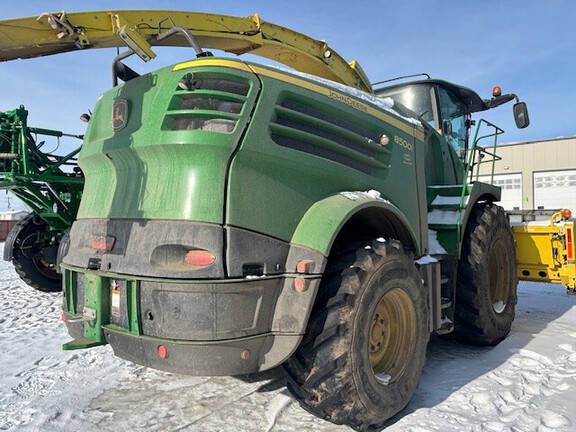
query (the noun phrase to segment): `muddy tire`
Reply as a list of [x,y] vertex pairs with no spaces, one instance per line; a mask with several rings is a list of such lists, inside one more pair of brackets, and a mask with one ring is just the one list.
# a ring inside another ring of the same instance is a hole
[[419,382],[425,359],[428,340],[428,311],[421,279],[413,263],[396,241],[376,242],[332,258],[324,275],[304,340],[294,355],[284,364],[288,379],[288,387],[304,408],[316,415],[337,424],[346,424],[358,430],[381,426],[384,422],[406,406]]
[[61,291],[61,275],[57,273],[56,264],[56,253],[58,248],[58,244],[49,243],[45,241],[37,241],[39,232],[43,238],[46,234],[46,223],[33,214],[31,214],[22,221],[25,225],[16,239],[12,253],[12,261],[16,271],[22,280],[35,289],[45,292],[56,292]]
[[496,345],[509,334],[515,315],[515,306],[517,302],[517,286],[515,246],[511,229],[507,218],[502,208],[494,204],[487,203],[478,205],[473,210],[466,228],[458,272],[458,285],[456,295],[455,324],[454,336],[459,342],[476,345]]

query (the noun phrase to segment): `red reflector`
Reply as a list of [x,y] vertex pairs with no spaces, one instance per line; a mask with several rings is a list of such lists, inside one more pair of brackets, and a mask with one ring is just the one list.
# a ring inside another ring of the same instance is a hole
[[65,322],[66,320],[66,316],[64,312],[62,312],[61,315],[61,321]]
[[306,282],[306,280],[302,278],[296,278],[294,281],[294,288],[297,292],[301,292],[306,291],[307,287]]
[[568,227],[567,232],[567,255],[569,260],[575,259],[574,258],[573,239],[572,235],[573,233],[572,229]]
[[165,359],[168,355],[167,349],[166,346],[162,345],[160,345],[159,347],[158,345],[157,351],[160,358]]
[[109,251],[113,248],[115,241],[115,237],[111,236],[101,235],[97,234],[93,234],[89,236],[90,247],[97,250],[104,250]]
[[188,264],[195,266],[205,267],[210,265],[214,263],[216,259],[214,254],[208,251],[204,250],[190,250],[186,255],[184,261]]

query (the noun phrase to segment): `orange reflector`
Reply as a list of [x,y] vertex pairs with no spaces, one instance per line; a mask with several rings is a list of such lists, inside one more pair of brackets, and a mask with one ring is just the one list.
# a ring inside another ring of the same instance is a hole
[[297,267],[296,269],[298,273],[309,273],[311,268],[312,261],[306,260],[302,260],[297,263]]
[[167,358],[168,354],[166,346],[162,345],[159,345],[157,349],[158,354],[160,358],[164,359]]
[[216,259],[215,255],[209,251],[203,250],[192,250],[187,253],[184,260],[186,263],[194,266],[205,267],[210,265],[214,263]]
[[495,86],[492,93],[493,97],[497,97],[501,96],[502,92],[501,87],[499,86]]
[[567,256],[569,260],[573,260],[574,258],[574,254],[573,235],[572,237],[573,232],[571,228],[567,228],[566,232],[567,240],[567,246],[566,244],[567,250]]
[[568,219],[572,217],[572,213],[570,209],[563,209],[562,212],[562,216],[564,219]]
[[90,246],[92,249],[109,251],[113,248],[115,241],[115,237],[101,234],[91,234],[89,237]]

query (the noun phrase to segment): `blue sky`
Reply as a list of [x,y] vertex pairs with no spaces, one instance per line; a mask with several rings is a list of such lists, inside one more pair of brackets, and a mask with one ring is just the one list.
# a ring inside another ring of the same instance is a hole
[[[209,1],[105,1],[93,2],[29,0],[25,2],[5,2],[0,12],[0,19],[38,15],[42,12],[127,9],[160,9],[200,11],[242,16],[257,13],[266,21],[285,26],[318,39],[326,40],[334,50],[348,60],[358,60],[373,82],[408,74],[426,72],[432,76],[465,85],[475,90],[484,98],[489,98],[493,85],[500,85],[505,93],[514,92],[529,105],[531,124],[528,129],[518,130],[513,124],[511,104],[483,113],[483,117],[501,126],[506,132],[502,142],[529,141],[576,135],[576,94],[574,82],[576,74],[576,3],[572,0],[482,0],[415,0],[403,2],[389,0],[315,1],[290,0],[262,1],[215,0]],[[0,63],[0,78],[3,90],[0,99],[0,111],[10,110],[23,103],[30,112],[30,125],[56,129],[82,134],[86,125],[78,120],[80,114],[91,109],[99,95],[111,87],[110,66],[115,50],[92,50],[37,59]],[[157,50],[158,58],[139,69],[139,63],[130,63],[136,70],[156,68],[194,56],[191,50],[171,49]]]

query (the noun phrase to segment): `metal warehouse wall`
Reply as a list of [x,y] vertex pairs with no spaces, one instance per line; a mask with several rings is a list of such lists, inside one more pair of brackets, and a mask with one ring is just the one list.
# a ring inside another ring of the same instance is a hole
[[[495,163],[495,184],[500,184],[503,188],[503,201],[507,210],[514,208],[527,209],[533,209],[541,206],[545,208],[557,208],[570,207],[576,212],[576,137],[545,140],[501,145],[497,148],[497,154],[503,158]],[[480,175],[489,175],[491,171],[491,164],[482,164],[480,171]],[[505,200],[506,192],[511,199]]]

